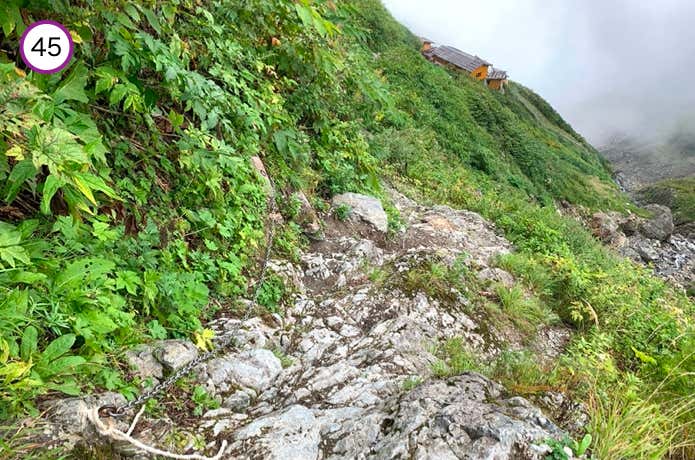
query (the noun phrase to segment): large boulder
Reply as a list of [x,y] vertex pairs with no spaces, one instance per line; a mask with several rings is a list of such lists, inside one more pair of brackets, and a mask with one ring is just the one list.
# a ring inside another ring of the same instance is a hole
[[143,380],[150,378],[155,379],[162,379],[164,375],[164,366],[153,356],[153,348],[151,345],[141,344],[126,352],[124,357],[126,362],[134,373]]
[[594,235],[604,243],[614,248],[622,248],[627,242],[625,234],[623,231],[623,223],[628,221],[618,213],[614,212],[608,213],[600,212],[593,214],[589,225]]
[[214,392],[226,391],[234,385],[252,389],[257,392],[264,390],[273,383],[282,370],[281,362],[269,349],[260,349],[249,350],[238,354],[234,353],[220,358],[213,359],[204,365],[204,381],[214,387]]
[[636,234],[639,230],[640,223],[641,219],[633,214],[631,214],[624,218],[620,224],[620,228],[625,235],[630,236]]
[[619,230],[619,224],[613,215],[602,212],[598,212],[593,214],[590,222],[590,226],[594,235],[603,241],[606,242],[610,241]]
[[159,341],[154,344],[152,353],[155,358],[163,365],[165,369],[171,372],[178,370],[197,358],[198,354],[198,349],[192,342],[184,340],[173,339]]
[[652,217],[641,224],[640,231],[645,237],[658,240],[665,241],[671,236],[674,230],[673,217],[670,209],[664,206],[655,204],[651,204],[644,207],[652,214]]
[[379,231],[385,233],[388,229],[388,219],[380,200],[376,198],[356,193],[343,193],[332,198],[333,207],[346,206],[350,208],[350,212],[349,219],[360,219],[369,224]]

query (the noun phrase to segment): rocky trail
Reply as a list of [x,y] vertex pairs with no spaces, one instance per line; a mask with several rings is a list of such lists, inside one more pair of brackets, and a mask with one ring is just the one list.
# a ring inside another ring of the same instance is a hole
[[625,257],[652,268],[656,275],[685,290],[692,290],[695,285],[695,234],[691,233],[686,234],[674,233],[674,225],[671,210],[663,205],[652,204],[643,207],[653,215],[647,219],[633,215],[625,216],[615,212],[600,212],[593,214],[587,223],[596,237]]
[[[270,266],[295,292],[293,304],[282,314],[244,320],[221,318],[210,324],[221,341],[229,331],[239,331],[235,350],[196,367],[195,379],[222,404],[181,427],[164,413],[154,417],[146,414],[134,436],[153,445],[178,446],[177,450],[214,452],[223,439],[230,443],[221,458],[315,459],[398,458],[439,459],[506,459],[542,458],[550,450],[544,441],[563,438],[564,431],[550,419],[554,416],[566,426],[583,424],[582,413],[559,393],[548,392],[537,397],[544,410],[480,374],[471,371],[449,378],[433,377],[438,343],[460,337],[471,351],[482,357],[494,357],[504,347],[520,347],[518,335],[477,311],[468,294],[452,288],[446,302],[403,287],[410,271],[427,259],[449,266],[463,259],[469,274],[484,282],[515,283],[510,274],[492,266],[495,257],[513,250],[509,242],[497,234],[493,226],[475,213],[440,206],[423,207],[392,190],[393,200],[408,226],[396,239],[386,240],[379,222],[386,217],[378,201],[358,195],[350,196],[353,211],[347,221],[328,219],[325,238],[313,244],[297,265],[274,259]],[[76,443],[97,439],[83,412],[91,405],[123,401],[120,395],[107,394],[99,398],[75,398],[53,402],[50,421],[44,432],[46,437]],[[127,354],[127,359],[139,377],[157,380],[194,359],[198,352],[191,343],[171,340],[138,347]],[[537,348],[542,359],[551,359],[560,353],[569,333],[563,328],[539,330]],[[116,442],[111,448],[124,457],[139,454],[131,446]],[[126,429],[125,419],[114,422]]]

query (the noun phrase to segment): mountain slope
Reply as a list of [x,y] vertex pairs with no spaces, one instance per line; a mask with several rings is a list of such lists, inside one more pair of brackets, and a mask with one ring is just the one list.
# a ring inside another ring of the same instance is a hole
[[[506,94],[496,93],[462,75],[449,73],[420,57],[417,40],[374,0],[314,1],[255,0],[244,2],[161,2],[142,5],[123,1],[55,6],[51,3],[13,1],[0,6],[0,133],[2,196],[0,206],[0,356],[2,360],[1,419],[35,412],[44,395],[110,389],[132,396],[142,383],[121,372],[121,352],[138,342],[189,337],[204,345],[210,334],[202,328],[210,318],[239,315],[245,299],[256,298],[263,317],[282,313],[295,299],[277,275],[257,283],[267,238],[273,236],[272,257],[297,263],[309,243],[301,228],[306,207],[328,210],[331,196],[348,190],[381,196],[389,215],[390,237],[395,238],[407,223],[379,183],[390,183],[418,200],[474,210],[493,222],[518,251],[496,263],[521,280],[514,291],[489,296],[495,307],[521,310],[517,326],[523,329],[540,312],[552,312],[575,336],[545,381],[533,381],[594,403],[592,433],[601,435],[595,450],[625,447],[616,457],[676,450],[675,435],[686,436],[693,407],[678,405],[692,393],[692,301],[643,270],[603,248],[577,221],[559,216],[554,203],[564,200],[595,209],[629,209],[598,155],[546,102],[525,87],[514,83]],[[72,65],[60,74],[48,77],[27,72],[16,53],[18,38],[28,22],[46,18],[58,19],[73,32],[79,45]],[[629,430],[610,432],[603,422],[616,414],[599,412],[616,387],[626,396],[611,406],[626,421],[635,407],[655,421],[653,446]],[[276,188],[269,209],[267,184],[252,166],[251,156],[261,157]],[[270,233],[269,213],[282,215],[284,223]],[[187,398],[205,406],[204,392]],[[520,372],[512,365],[504,375],[511,379]]]

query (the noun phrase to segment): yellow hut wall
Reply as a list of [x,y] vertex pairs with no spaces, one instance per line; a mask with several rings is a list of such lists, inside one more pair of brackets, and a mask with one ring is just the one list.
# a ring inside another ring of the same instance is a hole
[[[486,66],[481,66],[470,72],[470,76],[478,80],[485,80],[487,77],[489,68]],[[456,66],[435,56],[431,57],[431,61],[443,66],[458,70],[459,71],[468,73],[467,71]]]
[[472,72],[471,71],[471,76],[478,80],[483,80],[487,78],[488,72],[488,67],[486,66],[480,66]]
[[502,89],[503,86],[506,82],[506,80],[502,80],[498,79],[499,80],[491,80],[487,83],[491,89],[498,90]]

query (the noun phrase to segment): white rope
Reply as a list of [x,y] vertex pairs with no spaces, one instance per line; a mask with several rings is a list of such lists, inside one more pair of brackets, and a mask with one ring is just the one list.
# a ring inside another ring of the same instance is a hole
[[220,460],[227,446],[227,441],[223,439],[220,449],[216,455],[212,457],[196,454],[177,454],[161,450],[146,444],[132,437],[131,434],[134,429],[137,422],[144,411],[144,406],[143,406],[131,425],[127,433],[119,430],[110,422],[106,424],[99,418],[98,407],[90,408],[87,413],[87,417],[94,426],[99,434],[117,441],[123,441],[127,442],[141,450],[154,455],[181,460]]
[[146,406],[147,405],[143,404],[133,420],[129,429],[126,434],[130,436],[134,430],[137,423],[142,414],[144,413]]

